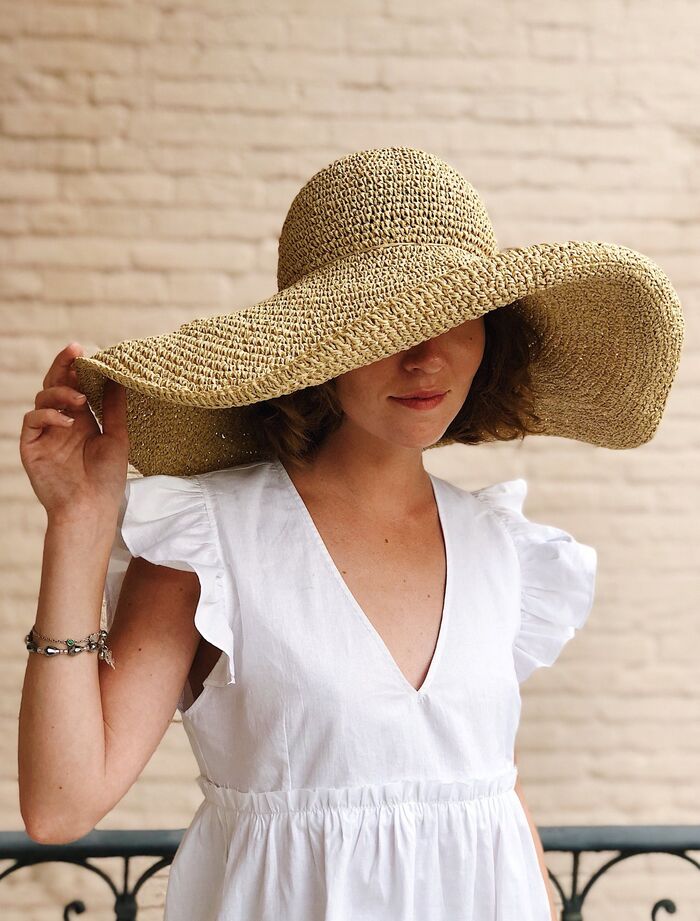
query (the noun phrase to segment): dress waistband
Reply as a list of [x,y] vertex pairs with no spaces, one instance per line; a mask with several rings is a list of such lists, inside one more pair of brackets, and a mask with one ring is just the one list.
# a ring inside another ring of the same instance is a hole
[[244,792],[233,787],[220,785],[202,775],[196,779],[206,799],[227,810],[257,814],[271,814],[334,810],[375,809],[379,807],[415,803],[419,805],[474,801],[497,796],[513,791],[518,773],[517,767],[513,766],[504,773],[491,777],[449,781],[426,779],[406,779],[386,783],[344,787],[304,788],[256,792]]

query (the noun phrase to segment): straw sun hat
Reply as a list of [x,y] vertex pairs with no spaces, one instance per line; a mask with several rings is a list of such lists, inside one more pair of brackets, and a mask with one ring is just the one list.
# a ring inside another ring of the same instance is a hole
[[[607,242],[578,241],[542,243],[499,250],[489,215],[478,193],[460,173],[435,155],[413,148],[393,147],[358,151],[334,161],[311,177],[293,199],[279,237],[277,293],[254,305],[225,315],[196,318],[170,333],[123,341],[75,362],[79,383],[100,423],[102,390],[106,376],[126,387],[130,462],[141,474],[191,475],[268,457],[250,422],[246,406],[320,383],[433,338],[462,323],[508,304],[528,317],[545,343],[541,355],[531,364],[534,410],[546,421],[542,433],[617,449],[635,447],[651,440],[659,424],[680,359],[685,324],[679,299],[668,277],[651,259],[634,250]],[[444,438],[431,447],[452,443]]]

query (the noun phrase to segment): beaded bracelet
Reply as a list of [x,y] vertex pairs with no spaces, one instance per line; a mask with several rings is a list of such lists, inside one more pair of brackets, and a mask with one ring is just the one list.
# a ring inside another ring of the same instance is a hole
[[[115,667],[111,651],[106,644],[107,631],[102,629],[91,634],[79,641],[72,639],[61,640],[48,637],[38,632],[34,625],[25,637],[26,647],[29,651],[49,656],[53,656],[61,654],[76,655],[84,651],[91,652],[97,650],[98,658],[103,660],[113,668]],[[35,636],[51,643],[65,643],[67,648],[60,648],[53,645],[40,646],[34,641]]]

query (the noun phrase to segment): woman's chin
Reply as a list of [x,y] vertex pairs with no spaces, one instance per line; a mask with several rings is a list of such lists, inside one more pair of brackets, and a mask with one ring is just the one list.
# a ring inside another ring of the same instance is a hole
[[418,450],[424,450],[428,448],[444,437],[445,429],[441,427],[429,432],[411,433],[397,434],[395,438],[389,440],[398,447]]

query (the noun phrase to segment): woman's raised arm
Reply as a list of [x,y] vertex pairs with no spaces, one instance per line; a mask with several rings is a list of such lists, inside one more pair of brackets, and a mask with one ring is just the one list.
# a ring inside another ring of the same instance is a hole
[[[199,641],[192,617],[200,591],[196,574],[157,566],[140,559],[131,561],[126,574],[108,644],[114,657],[115,669],[88,651],[75,656],[28,654],[19,717],[19,788],[21,812],[28,834],[39,842],[62,843],[83,836],[116,804],[137,778],[166,731]],[[40,588],[35,624],[38,631],[55,639],[80,639],[98,630],[108,563],[125,486],[128,460],[124,387],[108,380],[104,391],[102,432],[78,388],[72,361],[82,350],[74,342],[56,356],[36,397],[35,409],[25,414],[20,440],[20,456],[35,492],[47,513]]]

